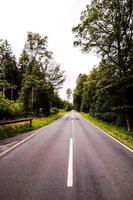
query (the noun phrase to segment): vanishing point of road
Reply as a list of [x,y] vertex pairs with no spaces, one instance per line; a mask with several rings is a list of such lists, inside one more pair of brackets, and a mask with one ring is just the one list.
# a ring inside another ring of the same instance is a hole
[[129,150],[84,119],[78,114],[73,111],[67,115],[48,126],[40,129],[40,131],[31,138],[4,155],[0,159],[0,200],[133,200],[133,152]]

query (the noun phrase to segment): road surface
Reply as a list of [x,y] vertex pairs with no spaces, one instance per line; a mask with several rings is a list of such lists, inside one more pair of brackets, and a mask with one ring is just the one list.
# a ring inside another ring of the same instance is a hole
[[133,200],[133,153],[118,143],[77,114],[73,111],[66,116],[55,122],[46,128],[43,129],[33,137],[5,155],[0,158],[0,200]]

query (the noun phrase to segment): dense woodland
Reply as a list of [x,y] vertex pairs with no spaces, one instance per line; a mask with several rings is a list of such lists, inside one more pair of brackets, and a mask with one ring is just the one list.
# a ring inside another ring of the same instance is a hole
[[17,62],[16,58],[12,51],[11,46],[7,40],[0,39],[0,120],[19,117],[23,116],[43,114],[48,115],[50,112],[50,108],[54,107],[61,108],[64,106],[64,102],[60,99],[58,95],[58,91],[62,86],[65,79],[64,71],[62,71],[60,65],[56,63],[53,57],[53,53],[48,50],[48,40],[47,36],[43,37],[36,33],[29,32],[27,35],[27,39],[25,43],[24,48]]
[[[92,0],[90,5],[87,5],[85,10],[81,13],[80,22],[77,26],[73,27],[73,32],[75,37],[74,46],[80,48],[84,54],[93,51],[102,58],[99,66],[95,66],[89,74],[80,74],[77,80],[76,87],[74,91],[74,108],[79,111],[83,111],[89,113],[93,116],[119,126],[125,126],[129,131],[133,130],[133,0]],[[7,40],[0,39],[0,120],[23,116],[43,114],[48,115],[51,107],[63,108],[67,103],[61,100],[58,95],[58,91],[65,80],[65,76],[59,64],[55,62],[52,52],[48,50],[48,40],[47,36],[43,37],[36,33],[29,32],[23,49],[18,61],[13,53],[10,45]],[[69,87],[67,94],[68,102],[72,93]],[[69,103],[68,110],[69,110],[73,107]]]
[[82,74],[79,75],[74,93],[74,103],[75,109],[90,113],[93,116],[114,124],[119,126],[123,126],[127,127],[128,131],[133,130],[133,0],[103,0],[99,1],[97,0],[93,0],[90,5],[87,5],[86,9],[81,14],[80,23],[72,29],[73,30],[75,37],[74,45],[81,48],[83,53],[88,53],[93,50],[101,57],[101,61],[99,65],[94,67],[94,68],[88,75]]

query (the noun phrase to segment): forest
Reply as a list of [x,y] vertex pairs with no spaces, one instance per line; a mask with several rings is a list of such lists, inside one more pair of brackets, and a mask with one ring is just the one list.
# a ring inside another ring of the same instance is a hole
[[102,59],[99,65],[94,67],[92,71],[88,74],[80,74],[77,79],[76,87],[74,91],[74,106],[76,110],[81,111],[88,113],[92,116],[110,123],[117,126],[126,127],[128,131],[133,131],[133,0],[121,0],[113,1],[103,0],[101,1],[93,0],[90,5],[87,5],[85,10],[81,14],[80,23],[72,29],[75,37],[74,46],[80,48],[83,53],[95,52]]
[[64,102],[59,98],[58,92],[65,80],[65,75],[63,70],[61,70],[61,66],[55,61],[53,56],[53,52],[48,49],[48,36],[41,36],[37,33],[28,32],[26,41],[20,57],[17,59],[12,51],[11,46],[7,40],[0,39],[0,120],[5,120],[15,118],[30,116],[36,116],[40,114],[50,115],[50,109],[54,107],[61,108],[64,106]]

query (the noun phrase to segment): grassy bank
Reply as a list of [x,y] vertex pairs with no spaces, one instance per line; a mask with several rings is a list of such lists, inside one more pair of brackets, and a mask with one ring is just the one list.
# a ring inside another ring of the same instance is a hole
[[34,130],[41,127],[45,126],[62,117],[65,115],[65,112],[62,111],[57,114],[52,115],[48,117],[34,118],[32,122],[32,126],[30,128],[29,123],[30,122],[25,122],[14,124],[4,126],[0,126],[0,139],[3,139],[12,137],[18,135],[16,134],[24,133]]
[[91,117],[89,114],[81,113],[82,116],[91,122],[104,131],[107,132],[107,133],[115,138],[130,148],[133,149],[133,132],[129,132],[127,131],[123,128],[116,127],[110,124],[95,118]]

